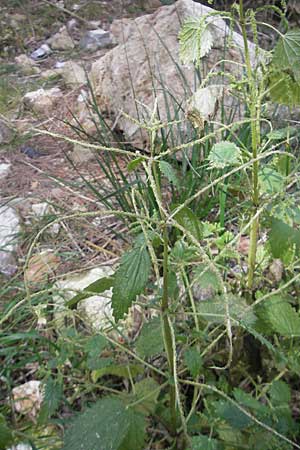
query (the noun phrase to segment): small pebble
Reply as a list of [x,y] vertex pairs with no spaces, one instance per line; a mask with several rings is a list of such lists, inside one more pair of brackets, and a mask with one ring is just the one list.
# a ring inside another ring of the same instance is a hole
[[30,158],[34,159],[38,158],[42,156],[44,156],[44,154],[37,149],[35,149],[29,146],[23,146],[20,151],[24,154]]

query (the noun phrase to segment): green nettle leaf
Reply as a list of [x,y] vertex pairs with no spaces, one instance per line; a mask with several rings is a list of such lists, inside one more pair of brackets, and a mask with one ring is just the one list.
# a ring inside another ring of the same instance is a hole
[[184,352],[184,360],[187,367],[193,378],[196,378],[200,373],[202,366],[203,363],[202,358],[199,352],[196,347],[191,347]]
[[234,142],[223,141],[215,144],[212,148],[208,157],[209,162],[211,167],[214,168],[222,169],[226,167],[239,164],[241,155],[241,152]]
[[187,207],[183,207],[174,215],[174,219],[183,227],[193,235],[197,240],[201,240],[202,236],[202,227],[201,223],[197,217],[191,209]]
[[194,281],[200,285],[201,289],[212,289],[213,292],[217,292],[221,288],[219,279],[218,278],[216,273],[203,264],[200,264],[194,271],[194,277],[193,281]]
[[80,301],[91,296],[91,293],[99,294],[105,292],[105,291],[110,289],[113,285],[114,280],[113,277],[104,277],[100,279],[90,284],[90,285],[83,289],[83,291],[78,294],[71,299],[67,302],[66,306],[70,308],[74,308],[78,303]]
[[192,439],[192,443],[191,450],[221,450],[224,448],[222,443],[221,443],[215,439],[209,437],[204,435],[200,435],[198,436],[194,436]]
[[72,425],[67,429],[65,433],[63,450],[80,450],[84,449],[91,450],[118,450],[123,441],[130,429],[131,421],[131,417],[124,403],[119,398],[105,398],[98,401],[83,413],[78,415],[73,421]]
[[193,18],[189,18],[183,25],[179,34],[180,52],[180,58],[184,64],[195,63],[196,67],[198,67],[200,63],[201,58],[208,54],[212,47],[213,43],[213,36],[210,30],[210,26],[204,22],[198,19]]
[[4,450],[8,448],[8,447],[13,441],[13,436],[12,432],[7,425],[4,417],[1,413],[0,416],[0,450]]
[[128,409],[129,428],[127,434],[118,450],[142,450],[145,448],[146,428],[146,419],[142,414],[138,413],[131,409]]
[[[226,315],[225,303],[224,298],[221,296],[214,299],[207,300],[201,301],[197,304],[197,309],[198,311],[206,321],[216,323],[223,323],[225,319]],[[233,322],[232,326],[233,325],[237,325],[241,318],[246,325],[252,325],[256,322],[256,317],[254,313],[243,298],[232,295],[228,295],[229,309],[229,313],[231,318],[236,319],[237,322]]]
[[300,316],[293,307],[289,304],[287,300],[278,295],[274,295],[273,297],[267,300],[264,306],[264,320],[269,323],[270,323],[274,331],[286,337],[291,337],[300,336]]
[[180,183],[175,170],[170,163],[169,163],[165,161],[160,161],[159,163],[159,167],[161,172],[169,181],[171,183],[175,186],[178,187],[180,186]]
[[288,404],[291,400],[291,393],[290,388],[288,384],[281,380],[276,380],[274,381],[273,381],[269,391],[272,403],[276,405]]
[[108,342],[104,336],[100,335],[96,335],[89,338],[86,343],[84,347],[84,350],[88,353],[88,357],[93,358],[97,358],[101,353],[107,346]]
[[160,391],[160,387],[158,383],[152,378],[145,378],[135,384],[135,390],[134,401],[140,402],[136,405],[136,409],[144,414],[154,413],[155,407],[156,409],[157,399]]
[[45,386],[44,393],[44,397],[42,406],[39,418],[39,423],[43,423],[56,412],[63,398],[63,387],[61,382],[57,379],[49,377]]
[[267,134],[268,139],[270,139],[276,141],[278,140],[279,141],[287,139],[290,137],[295,136],[297,133],[297,128],[295,127],[290,126],[282,128],[273,130]]
[[272,63],[277,67],[284,70],[290,69],[293,73],[294,77],[297,82],[300,82],[300,29],[292,29],[294,30],[289,30],[286,34],[281,36],[275,48]]
[[269,89],[271,100],[274,102],[292,107],[300,105],[300,84],[294,80],[290,74],[276,71],[271,73],[269,79]]
[[139,355],[143,358],[149,358],[154,356],[162,352],[164,347],[160,318],[154,318],[148,323],[144,325],[136,343],[136,350]]
[[139,242],[140,246],[135,246],[131,251],[127,252],[122,256],[119,267],[115,273],[114,280],[112,300],[113,314],[116,321],[122,319],[127,312],[133,301],[135,301],[136,296],[142,292],[145,287],[149,277],[151,268],[151,261],[146,246],[144,242]]
[[297,250],[299,250],[300,244],[300,232],[284,222],[278,219],[272,218],[271,227],[269,234],[269,241],[272,253],[275,258],[282,258],[286,254],[290,247],[295,245]]
[[227,422],[231,427],[238,429],[243,429],[248,427],[252,423],[251,419],[238,408],[236,406],[229,402],[221,400],[215,403],[216,407],[216,412],[219,417]]
[[268,166],[264,166],[260,171],[258,177],[260,187],[260,191],[263,193],[270,194],[274,194],[280,192],[282,192],[284,188],[284,177],[272,167]]

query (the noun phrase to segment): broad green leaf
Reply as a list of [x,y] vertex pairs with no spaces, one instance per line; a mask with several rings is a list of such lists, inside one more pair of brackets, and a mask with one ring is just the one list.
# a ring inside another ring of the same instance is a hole
[[212,47],[213,43],[213,36],[209,29],[209,25],[199,19],[189,18],[183,25],[179,34],[180,52],[180,58],[184,64],[194,63],[199,68],[201,58],[208,54]]
[[146,428],[147,423],[145,417],[141,414],[129,408],[127,411],[129,422],[129,428],[127,434],[118,450],[142,450],[145,448]]
[[91,293],[99,294],[105,292],[105,291],[110,289],[113,285],[114,279],[113,277],[104,277],[90,284],[90,285],[83,289],[83,291],[75,296],[66,303],[66,306],[70,308],[74,308],[79,302],[80,301],[91,296]]
[[237,147],[235,143],[227,141],[223,141],[218,143],[214,144],[209,154],[208,159],[211,167],[216,168],[222,169],[229,166],[236,165],[240,162],[241,152],[239,148]]
[[271,100],[276,103],[286,105],[292,107],[300,105],[300,84],[294,80],[290,74],[282,72],[276,72],[271,73],[269,81],[269,89]]
[[280,192],[282,192],[284,188],[284,177],[278,172],[273,168],[269,166],[264,166],[260,171],[258,177],[260,187],[260,191],[267,194],[274,194]]
[[139,355],[143,358],[149,358],[154,356],[162,352],[164,347],[160,318],[154,318],[148,323],[144,325],[136,343],[136,350]]
[[300,244],[300,232],[284,222],[278,219],[272,218],[271,227],[269,234],[269,241],[272,253],[275,258],[282,258],[287,252],[291,246],[295,245],[297,250],[299,250]]
[[264,306],[264,320],[271,324],[273,330],[283,336],[288,337],[300,336],[300,316],[293,307],[289,304],[287,300],[278,295],[274,295],[272,298],[267,300]]
[[93,358],[88,358],[87,363],[88,370],[89,369],[94,371],[96,370],[100,370],[110,367],[108,366],[112,366],[114,361],[113,358],[107,357],[99,358],[101,357],[97,357]]
[[272,403],[275,405],[288,404],[291,400],[291,395],[290,388],[288,384],[281,380],[274,380],[272,383],[269,391]]
[[291,29],[286,34],[281,36],[275,48],[272,63],[277,67],[281,69],[286,70],[290,69],[292,72],[296,81],[299,82],[300,80],[300,29]]
[[180,185],[180,183],[175,170],[171,164],[165,161],[160,161],[159,163],[159,167],[161,172],[174,186],[179,187]]
[[200,373],[202,367],[203,361],[198,349],[195,347],[191,347],[184,352],[184,360],[187,367],[189,371],[193,378],[196,378]]
[[143,157],[140,157],[136,158],[129,162],[127,166],[128,171],[131,172],[135,170],[142,162],[143,160],[144,162],[144,158]]
[[63,450],[118,450],[124,439],[129,431],[131,423],[131,418],[123,402],[117,398],[105,398],[98,401],[89,408],[83,413],[79,414],[73,421],[72,425],[68,428],[65,433]]
[[101,369],[99,369],[92,371],[91,376],[94,383],[95,383],[102,377],[106,375],[110,375],[125,378],[131,378],[129,377],[135,378],[136,376],[144,373],[144,370],[143,366],[136,364],[117,365],[113,364],[109,364]]
[[87,352],[89,357],[93,358],[98,357],[103,350],[107,347],[108,342],[104,336],[100,335],[96,335],[89,338],[85,344],[84,349]]
[[[214,299],[206,300],[202,301],[197,304],[197,311],[201,314],[203,318],[209,322],[218,323],[223,323],[226,317],[226,311],[224,298],[221,296]],[[245,324],[249,325],[253,325],[256,321],[256,317],[254,313],[250,308],[248,311],[248,306],[249,307],[244,298],[232,295],[228,296],[229,307],[229,311],[230,317],[237,320],[237,322],[233,321],[232,325],[237,325],[237,324],[241,318]]]
[[4,417],[1,413],[0,416],[0,450],[4,450],[8,448],[8,447],[13,441],[13,436],[12,432],[8,426]]
[[130,307],[133,301],[135,301],[137,295],[141,293],[145,287],[149,277],[151,268],[151,261],[145,243],[141,242],[139,246],[135,246],[131,251],[125,253],[121,258],[120,265],[115,273],[114,280],[112,300],[113,314],[116,321],[122,319]]
[[214,272],[206,266],[204,264],[200,264],[194,271],[194,273],[193,282],[194,282],[199,285],[201,289],[210,289],[213,291],[212,292],[216,293],[220,290],[221,286],[220,287],[220,282],[215,272]]
[[252,423],[251,419],[238,408],[230,402],[221,400],[215,403],[216,408],[216,412],[219,417],[227,422],[231,427],[238,429],[243,429],[248,427]]
[[265,405],[260,402],[250,394],[249,394],[238,388],[235,388],[233,392],[235,398],[238,403],[242,406],[246,407],[256,413],[255,414],[255,415],[259,415],[261,418],[269,416],[273,413],[272,412],[269,407]]
[[288,138],[296,135],[297,133],[297,128],[295,127],[290,126],[282,128],[273,130],[267,134],[267,137],[272,140],[279,141],[288,139]]
[[46,383],[44,390],[44,396],[42,405],[39,417],[39,423],[45,423],[57,410],[63,398],[63,388],[62,384],[58,378],[55,379],[51,377],[49,377]]
[[198,435],[200,436],[196,436],[192,437],[192,441],[191,450],[221,450],[224,448],[222,443],[216,440],[205,435]]
[[174,219],[184,228],[194,236],[197,240],[201,240],[202,236],[202,228],[201,223],[197,217],[191,209],[187,207],[183,207],[174,215]]
[[145,378],[135,384],[135,390],[134,401],[138,401],[140,402],[136,405],[136,409],[144,414],[148,415],[150,413],[154,413],[157,401],[158,396],[160,391],[160,387],[158,383],[152,378]]

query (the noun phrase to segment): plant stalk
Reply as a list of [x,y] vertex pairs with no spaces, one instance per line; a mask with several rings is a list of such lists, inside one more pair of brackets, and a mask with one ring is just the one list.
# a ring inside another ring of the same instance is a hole
[[170,412],[171,420],[172,432],[175,437],[176,433],[176,393],[175,386],[172,382],[174,375],[173,350],[172,336],[169,322],[168,317],[169,300],[168,295],[168,239],[167,226],[168,225],[164,224],[163,233],[163,248],[164,246],[163,255],[163,291],[161,305],[163,332],[164,342],[169,368],[171,381],[170,386]]
[[[258,100],[258,95],[251,65],[251,61],[248,43],[243,0],[239,0],[239,5],[240,21],[244,45],[244,51],[247,76],[249,81],[250,105],[251,129],[252,156],[254,160],[252,167],[252,202],[253,206],[252,213],[252,217],[255,216],[259,205],[259,195],[258,176],[259,164],[257,160],[258,150],[260,143],[260,106]],[[256,260],[257,245],[259,226],[259,219],[257,216],[252,223],[250,233],[250,243],[248,259],[248,278],[247,283],[249,290],[253,290],[254,275]]]

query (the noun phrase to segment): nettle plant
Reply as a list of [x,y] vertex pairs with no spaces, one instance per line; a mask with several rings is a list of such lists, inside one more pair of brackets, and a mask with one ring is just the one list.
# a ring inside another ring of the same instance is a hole
[[[155,105],[148,123],[138,123],[149,134],[150,152],[136,155],[123,151],[129,158],[128,171],[147,175],[143,185],[134,186],[126,194],[126,202],[131,205],[131,211],[115,212],[127,218],[134,244],[123,255],[113,276],[99,280],[69,302],[67,306],[73,308],[85,296],[112,288],[112,305],[115,322],[114,331],[133,305],[138,305],[148,319],[135,339],[117,338],[113,334],[102,331],[88,339],[82,351],[81,363],[90,374],[93,383],[103,382],[100,388],[108,392],[67,424],[64,439],[64,450],[131,450],[163,448],[200,450],[259,449],[299,449],[299,409],[291,406],[299,400],[296,388],[300,370],[300,318],[298,308],[299,278],[300,218],[298,177],[299,163],[297,152],[298,132],[294,123],[287,122],[286,127],[275,129],[276,105],[297,106],[300,102],[300,30],[288,30],[284,16],[286,4],[245,11],[241,0],[228,13],[213,12],[199,19],[192,18],[184,23],[180,35],[181,57],[184,63],[194,64],[197,72],[213,44],[212,23],[221,17],[229,21],[227,45],[231,45],[232,31],[238,23],[243,39],[243,60],[237,75],[228,75],[221,63],[203,79],[200,87],[187,104],[186,118],[160,123]],[[283,33],[277,29],[278,41],[273,51],[262,51],[258,46],[259,28],[273,26],[258,19],[264,10],[272,10],[282,18]],[[212,120],[227,93],[237,99],[243,110],[242,119],[224,123]],[[167,139],[170,128],[184,121],[191,121],[195,132],[194,140],[172,146]],[[192,148],[198,153],[180,163],[175,155]],[[51,394],[44,401],[53,414]],[[256,46],[248,44],[249,31]],[[225,84],[211,84],[216,77]]]

